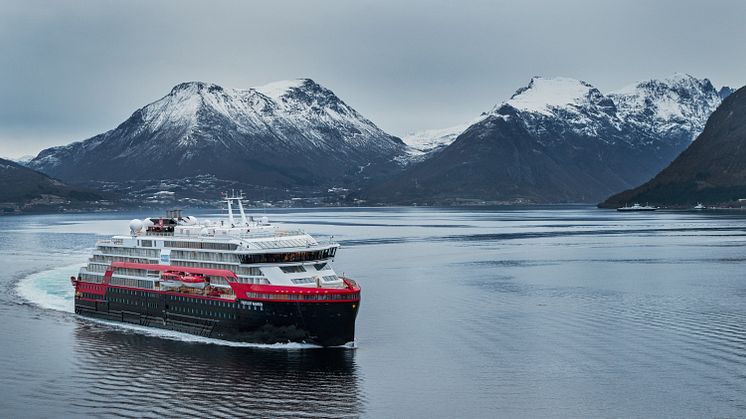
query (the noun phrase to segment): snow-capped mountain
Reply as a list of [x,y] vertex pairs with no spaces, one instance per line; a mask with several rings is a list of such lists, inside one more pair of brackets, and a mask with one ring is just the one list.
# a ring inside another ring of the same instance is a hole
[[[533,77],[529,83],[467,128],[449,145],[440,147],[439,151],[421,158],[399,175],[371,188],[367,193],[369,199],[391,202],[450,202],[461,199],[500,202],[512,201],[531,202],[594,202],[614,192],[639,184],[664,167],[700,133],[707,118],[721,102],[718,92],[708,80],[678,74],[665,79],[646,81],[607,95],[588,83],[574,79]],[[428,142],[424,135],[419,138],[421,143]]]
[[741,199],[746,196],[746,87],[738,90],[729,95],[707,121],[705,129],[689,147],[684,151],[667,167],[650,180],[637,187],[612,196],[599,206],[610,208],[617,207],[632,202],[647,202],[657,205],[686,207],[690,208],[700,202],[706,205],[742,207]]
[[708,118],[721,102],[721,96],[708,79],[698,79],[686,74],[676,74],[666,79],[645,81],[610,93],[609,96],[617,106],[617,114],[626,122],[644,130],[648,130],[656,136],[662,138],[679,138],[691,142],[702,131]]
[[213,84],[198,82],[183,83],[174,87],[168,95],[134,112],[131,117],[114,129],[84,141],[42,151],[29,165],[33,168],[64,180],[77,181],[122,181],[136,179],[175,179],[199,175],[213,175],[219,178],[238,180],[250,184],[278,187],[316,186],[346,178],[357,178],[385,173],[396,168],[394,158],[403,153],[406,147],[401,140],[386,133],[341,100],[331,91],[308,78],[273,83],[260,87],[245,89],[229,89]]
[[498,114],[506,106],[518,110],[526,120],[527,128],[539,134],[546,130],[545,123],[553,124],[560,120],[565,122],[567,128],[577,133],[598,136],[602,141],[607,139],[601,134],[605,129],[612,128],[617,131],[628,130],[633,127],[646,133],[640,139],[659,140],[684,144],[692,140],[701,132],[708,117],[718,105],[733,90],[727,87],[716,90],[709,80],[678,73],[668,78],[644,81],[605,95],[589,83],[571,78],[559,77],[550,78],[533,77],[527,86],[518,89],[510,99],[497,105],[493,109],[468,123],[442,129],[427,130],[406,135],[402,138],[410,148],[410,154],[423,159],[423,154],[442,149],[451,143],[469,127],[481,121],[489,114]]

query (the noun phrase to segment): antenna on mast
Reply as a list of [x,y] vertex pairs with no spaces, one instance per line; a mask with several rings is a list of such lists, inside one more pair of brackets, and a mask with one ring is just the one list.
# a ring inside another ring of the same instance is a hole
[[249,225],[248,224],[246,216],[242,202],[243,197],[243,193],[241,189],[237,198],[242,224],[245,226]]
[[231,196],[227,196],[226,199],[227,203],[227,207],[229,222],[231,226],[235,225],[234,217],[233,212],[232,206],[233,196],[233,189],[231,192]]
[[233,212],[233,201],[237,202],[242,224],[245,226],[248,225],[247,219],[244,208],[242,203],[243,195],[242,190],[237,196],[234,190],[232,188],[230,196],[226,193],[224,198],[227,204],[229,222],[231,226],[235,226],[235,220]]

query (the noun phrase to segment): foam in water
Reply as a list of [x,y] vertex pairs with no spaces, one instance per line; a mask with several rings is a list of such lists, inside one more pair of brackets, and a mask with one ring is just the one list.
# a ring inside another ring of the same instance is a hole
[[69,278],[72,276],[77,276],[79,269],[85,264],[76,264],[57,268],[32,274],[18,282],[17,287],[17,291],[19,295],[28,301],[42,308],[74,313],[74,289],[71,284]]
[[[17,283],[17,291],[19,295],[28,301],[42,308],[66,312],[74,313],[74,289],[71,285],[69,278],[77,275],[79,269],[85,264],[77,264],[35,273],[24,278]],[[203,337],[181,332],[165,330],[96,319],[85,318],[85,320],[112,327],[146,335],[192,343],[214,344],[227,346],[278,349],[302,349],[321,348],[320,346],[306,343],[290,342],[286,343],[262,344],[229,341]],[[355,348],[354,341],[340,347]]]

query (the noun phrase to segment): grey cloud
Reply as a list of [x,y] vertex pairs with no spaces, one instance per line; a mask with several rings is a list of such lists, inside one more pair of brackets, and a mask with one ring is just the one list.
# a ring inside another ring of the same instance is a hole
[[325,85],[388,132],[399,135],[409,131],[446,126],[466,121],[507,97],[534,75],[561,75],[584,79],[607,91],[641,79],[666,76],[678,71],[709,78],[717,85],[743,85],[746,57],[741,53],[746,27],[742,24],[746,3],[735,1],[468,1],[335,1],[207,2],[181,1],[60,1],[34,2],[10,0],[0,10],[0,155],[16,156],[33,153],[46,146],[79,140],[114,127],[135,109],[166,94],[179,81],[204,80],[231,87],[247,87],[285,78],[310,77]]

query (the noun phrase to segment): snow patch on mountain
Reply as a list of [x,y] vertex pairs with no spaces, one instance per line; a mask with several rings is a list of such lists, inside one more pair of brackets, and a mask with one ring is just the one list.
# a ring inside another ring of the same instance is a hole
[[608,95],[616,104],[619,116],[628,123],[649,131],[660,137],[682,135],[692,140],[703,130],[706,122],[710,115],[722,101],[719,93],[708,79],[699,79],[687,74],[677,73],[669,77],[645,81],[623,88]]
[[439,150],[450,144],[462,133],[471,126],[489,116],[484,112],[481,116],[466,123],[440,129],[433,129],[410,133],[403,136],[402,139],[408,147],[408,153],[414,157],[422,155]]
[[536,76],[532,78],[528,86],[520,89],[505,103],[521,111],[540,113],[552,117],[554,108],[563,108],[569,106],[585,106],[595,97],[599,96],[600,92],[591,85],[583,81],[564,77],[545,78]]
[[276,101],[293,89],[299,88],[309,79],[295,79],[293,80],[285,80],[269,83],[265,85],[253,88],[255,90],[271,98]]

